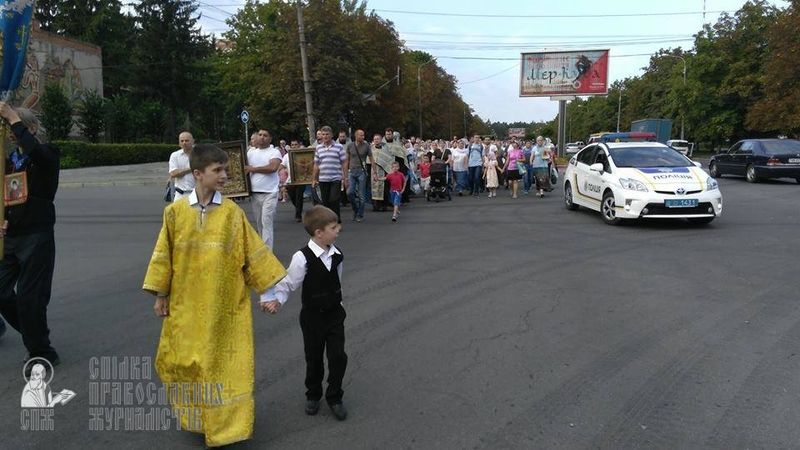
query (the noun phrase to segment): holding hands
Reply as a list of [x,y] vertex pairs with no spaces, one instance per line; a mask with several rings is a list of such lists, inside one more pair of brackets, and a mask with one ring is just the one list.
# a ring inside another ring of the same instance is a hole
[[260,307],[263,313],[276,314],[280,309],[281,305],[278,300],[273,300],[269,301],[264,301],[260,302]]

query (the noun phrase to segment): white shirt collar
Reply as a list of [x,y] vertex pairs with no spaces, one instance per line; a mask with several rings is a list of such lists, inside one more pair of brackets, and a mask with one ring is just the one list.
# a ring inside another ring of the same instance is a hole
[[[222,197],[219,191],[215,191],[215,192],[210,203],[221,205],[222,201]],[[196,189],[191,192],[189,197],[189,201],[190,205],[194,205],[200,202],[199,201],[196,193]]]
[[314,242],[311,238],[308,243],[308,246],[317,257],[325,253],[332,255],[336,253],[342,253],[334,246],[336,245],[331,245],[330,249],[326,250]]

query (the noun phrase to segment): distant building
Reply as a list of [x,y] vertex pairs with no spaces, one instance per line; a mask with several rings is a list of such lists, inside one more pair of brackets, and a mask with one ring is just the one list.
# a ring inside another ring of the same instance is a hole
[[92,89],[102,96],[103,89],[102,54],[101,47],[41,30],[35,21],[29,44],[26,68],[24,75],[12,101],[14,105],[40,110],[40,99],[48,83],[59,82],[67,95],[75,105],[85,92]]

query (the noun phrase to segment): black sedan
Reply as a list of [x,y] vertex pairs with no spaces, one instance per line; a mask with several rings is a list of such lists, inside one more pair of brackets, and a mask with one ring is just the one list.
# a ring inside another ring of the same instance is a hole
[[763,179],[780,178],[793,178],[800,184],[800,141],[792,139],[746,139],[738,142],[727,151],[713,156],[709,163],[709,172],[712,177],[716,178],[726,174],[745,176],[746,180],[753,183]]

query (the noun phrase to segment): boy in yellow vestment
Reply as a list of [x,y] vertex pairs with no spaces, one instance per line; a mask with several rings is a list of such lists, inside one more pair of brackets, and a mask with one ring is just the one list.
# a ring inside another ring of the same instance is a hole
[[143,289],[157,296],[154,307],[156,314],[164,318],[156,360],[156,369],[167,390],[175,418],[179,418],[180,428],[204,434],[207,446],[221,446],[251,438],[254,420],[254,361],[253,332],[249,288],[261,294],[286,275],[286,271],[251,226],[241,208],[228,199],[223,199],[219,191],[226,182],[227,153],[213,145],[198,145],[192,152],[190,163],[196,182],[195,190],[189,195],[165,208],[162,227],[144,280]]

